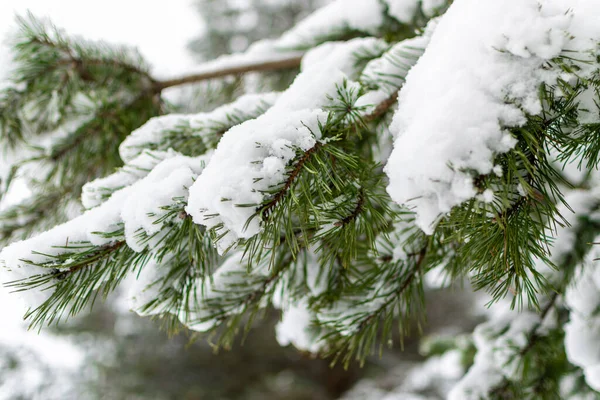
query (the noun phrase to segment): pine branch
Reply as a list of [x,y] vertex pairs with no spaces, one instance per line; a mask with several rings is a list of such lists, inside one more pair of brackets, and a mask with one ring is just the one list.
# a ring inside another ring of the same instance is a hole
[[[412,317],[420,318],[423,314],[422,306],[423,298],[421,283],[418,277],[426,274],[428,266],[436,265],[440,262],[435,241],[425,236],[414,224],[411,217],[407,215],[408,219],[397,224],[393,232],[380,233],[376,249],[364,246],[359,257],[353,265],[349,279],[335,298],[329,303],[317,302],[319,326],[325,330],[322,339],[330,345],[325,355],[334,355],[334,363],[340,360],[346,365],[354,358],[362,363],[379,343],[380,348],[385,344],[391,344],[394,323],[397,322],[401,339],[408,333],[409,326],[407,322]],[[401,257],[397,252],[399,244],[402,248]],[[397,238],[403,239],[400,243]]]
[[417,258],[414,264],[411,268],[407,277],[405,277],[400,285],[389,297],[384,303],[380,305],[376,311],[361,322],[357,330],[359,332],[365,329],[373,319],[380,317],[382,313],[386,310],[409,288],[420,273],[422,273],[422,270],[427,252],[428,246],[425,246],[416,253],[409,255],[409,256]]
[[[514,357],[519,357],[519,362],[521,362],[535,346],[542,336],[539,332],[540,327],[542,326],[548,314],[555,306],[559,296],[559,292],[555,292],[550,298],[545,307],[541,311],[538,317],[538,322],[530,329],[526,335],[526,343],[518,352]],[[511,386],[515,382],[503,375],[502,381],[490,390],[489,395],[493,398],[504,398],[509,392]],[[539,384],[541,379],[537,379],[537,384]]]
[[78,272],[85,268],[89,267],[93,265],[103,258],[107,258],[111,256],[111,254],[117,251],[126,244],[125,240],[119,240],[102,246],[92,252],[83,259],[72,264],[65,270],[61,270],[57,268],[53,269],[52,272],[56,279],[62,280],[70,275]]
[[[312,155],[323,147],[328,145],[328,142],[316,142],[314,146],[305,151],[303,155],[297,160],[282,187],[271,198],[268,202],[261,207],[261,213],[264,218],[267,218],[275,207],[279,204],[292,187],[300,174],[306,162],[310,159]],[[370,122],[375,120],[385,114],[389,109],[397,100],[398,93],[395,93],[376,106],[372,112],[363,117],[363,119],[354,123],[345,129],[351,129],[357,126],[364,126],[365,122]]]
[[302,56],[295,53],[289,56],[277,56],[272,59],[268,58],[256,61],[253,60],[229,66],[211,68],[210,63],[206,68],[206,72],[202,72],[167,80],[155,81],[152,89],[156,92],[160,92],[168,88],[176,86],[191,84],[211,79],[220,78],[232,75],[238,75],[253,72],[260,72],[281,70],[298,68],[301,64]]
[[305,164],[315,152],[322,148],[324,144],[320,142],[316,142],[314,146],[305,151],[303,155],[299,158],[291,172],[288,175],[288,177],[284,183],[282,188],[276,192],[276,193],[266,204],[261,207],[260,212],[264,218],[268,218],[272,211],[282,200],[287,194],[300,174]]
[[345,226],[349,224],[357,219],[359,215],[364,209],[365,197],[364,189],[361,187],[359,190],[356,207],[351,214],[336,222],[334,224],[335,227],[341,227]]

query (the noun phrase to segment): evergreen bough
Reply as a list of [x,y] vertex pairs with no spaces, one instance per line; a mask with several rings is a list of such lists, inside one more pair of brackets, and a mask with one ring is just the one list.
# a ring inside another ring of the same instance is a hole
[[[600,388],[599,274],[594,260],[595,244],[600,233],[598,167],[600,147],[599,30],[560,26],[563,43],[550,33],[547,40],[565,44],[556,52],[512,44],[513,32],[505,32],[505,47],[489,47],[490,58],[531,72],[527,82],[510,82],[501,88],[484,88],[508,108],[489,124],[498,124],[504,136],[467,144],[466,154],[422,161],[447,168],[439,179],[428,170],[396,173],[398,166],[411,167],[394,153],[426,134],[411,136],[411,117],[403,114],[415,101],[415,90],[443,43],[454,39],[448,27],[469,11],[485,23],[487,2],[395,0],[335,1],[312,14],[278,39],[256,43],[245,53],[218,58],[190,76],[165,80],[154,78],[136,50],[72,38],[49,23],[30,16],[19,19],[20,31],[13,41],[14,65],[9,85],[0,92],[0,142],[4,150],[0,194],[10,193],[14,181],[28,182],[32,196],[0,211],[0,259],[8,286],[25,295],[31,307],[26,316],[36,328],[78,313],[118,287],[128,277],[135,277],[131,308],[143,315],[160,315],[173,330],[183,325],[198,332],[212,332],[216,346],[228,347],[268,306],[283,310],[277,334],[279,341],[344,364],[364,358],[408,334],[415,323],[424,324],[425,277],[430,273],[445,276],[447,284],[471,280],[475,289],[488,292],[492,313],[466,344],[460,339],[439,343],[431,357],[460,352],[460,366],[468,373],[451,389],[450,398],[594,398]],[[209,112],[177,115],[161,94],[166,88],[233,75],[297,68],[302,58],[302,69],[294,83],[283,92],[247,94]],[[541,20],[561,6],[559,0],[514,2],[507,5]],[[584,0],[561,14],[582,22],[586,13],[600,8]],[[457,149],[433,134],[426,148]],[[420,196],[399,201],[409,188]],[[490,155],[483,166],[474,158],[483,153]],[[448,121],[462,121],[462,115],[453,115]],[[579,292],[576,284],[592,286]]]

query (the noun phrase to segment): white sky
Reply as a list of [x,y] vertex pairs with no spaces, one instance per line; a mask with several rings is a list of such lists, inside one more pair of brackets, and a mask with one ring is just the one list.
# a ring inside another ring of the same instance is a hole
[[89,39],[100,40],[136,46],[152,65],[156,74],[163,75],[173,75],[189,69],[193,62],[185,48],[186,42],[202,33],[202,24],[197,11],[192,8],[193,0],[16,0],[0,0],[0,35],[3,39],[15,25],[14,18],[15,12],[24,15],[28,9],[38,16],[49,17],[56,25],[65,29],[68,33],[81,35]]

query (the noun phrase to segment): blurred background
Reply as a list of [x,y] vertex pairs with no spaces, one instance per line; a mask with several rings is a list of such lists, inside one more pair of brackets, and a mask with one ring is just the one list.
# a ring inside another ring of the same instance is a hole
[[[369,359],[365,366],[354,364],[345,369],[340,366],[330,367],[331,360],[318,360],[291,347],[283,348],[275,340],[274,326],[280,316],[275,312],[267,312],[264,318],[257,321],[244,342],[239,341],[231,350],[215,353],[208,337],[196,337],[187,331],[168,337],[159,320],[144,319],[129,311],[126,299],[127,287],[126,283],[122,290],[102,304],[97,304],[91,312],[59,326],[32,333],[22,321],[23,309],[3,287],[0,291],[0,399],[312,399],[316,400],[382,398],[409,379],[425,398],[441,398],[443,390],[437,387],[447,379],[457,379],[463,372],[441,371],[415,374],[413,367],[422,363],[425,352],[417,327],[404,344],[404,352],[395,347]],[[77,0],[0,0],[0,36],[6,38],[15,27],[14,16],[29,11],[40,17],[47,17],[70,33],[93,39],[136,46],[153,66],[153,74],[157,77],[176,75],[192,69],[195,65],[225,53],[244,51],[254,41],[279,35],[316,8],[325,4],[330,0],[172,0],[168,1],[128,0],[81,1]],[[203,83],[189,88],[172,90],[167,96],[179,112],[207,111],[232,99],[245,92],[282,89],[290,83],[297,71],[291,71],[231,78]],[[422,328],[424,337],[446,337],[456,339],[463,332],[469,332],[477,321],[471,296],[460,289],[440,289],[440,283],[431,281],[428,286],[428,324]],[[10,56],[4,41],[0,51],[0,88],[10,70]],[[443,378],[419,383],[419,377],[439,376]],[[14,196],[26,195],[27,188],[23,187]]]

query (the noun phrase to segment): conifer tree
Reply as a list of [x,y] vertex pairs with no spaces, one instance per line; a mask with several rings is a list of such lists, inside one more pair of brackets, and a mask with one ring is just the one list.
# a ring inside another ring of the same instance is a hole
[[[15,39],[13,84],[0,95],[0,138],[3,148],[2,193],[8,192],[14,179],[29,180],[33,196],[1,212],[0,222],[3,244],[24,237],[29,239],[7,245],[0,253],[4,280],[29,302],[27,317],[36,329],[78,313],[116,288],[128,275],[138,277],[131,307],[141,315],[155,315],[194,331],[211,333],[216,345],[228,347],[268,306],[282,310],[277,335],[279,342],[345,364],[361,360],[408,333],[416,321],[423,324],[425,279],[433,274],[445,276],[448,285],[467,279],[490,300],[488,318],[467,338],[442,339],[429,344],[430,361],[418,373],[431,376],[432,385],[452,399],[509,398],[596,398],[600,389],[600,271],[597,265],[600,195],[597,169],[600,158],[600,4],[593,0],[337,0],[323,6],[276,39],[258,41],[243,52],[217,58],[187,76],[157,80],[134,50],[74,39],[46,22],[30,17],[21,20],[21,34]],[[279,92],[248,93],[214,110],[189,114],[174,114],[162,95],[166,88],[232,75],[287,69],[301,67],[291,86]],[[398,388],[401,393],[426,393],[426,386]],[[59,226],[40,232],[75,215],[79,197],[84,212]]]

